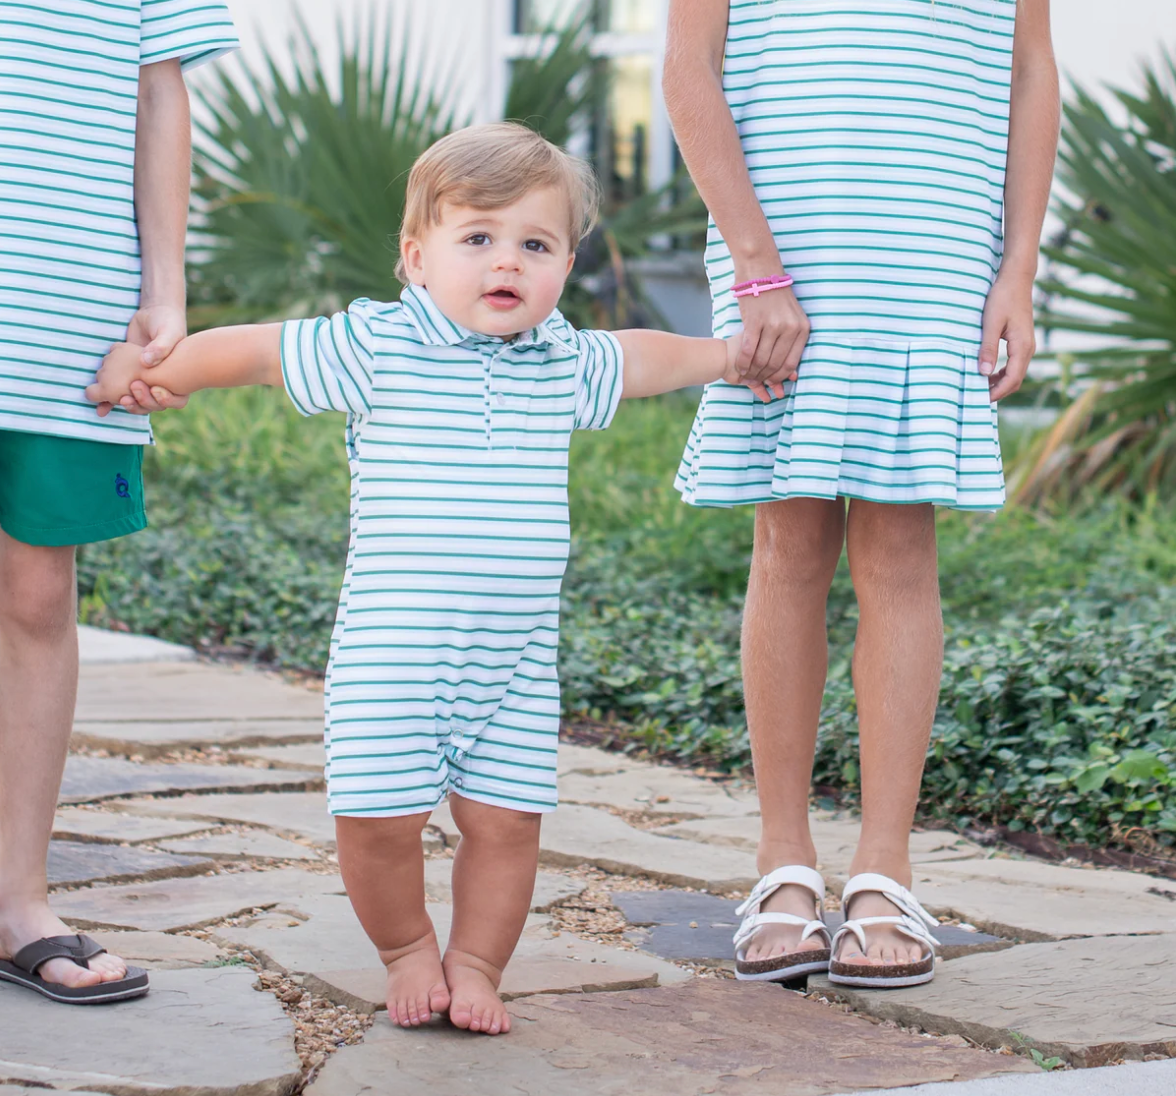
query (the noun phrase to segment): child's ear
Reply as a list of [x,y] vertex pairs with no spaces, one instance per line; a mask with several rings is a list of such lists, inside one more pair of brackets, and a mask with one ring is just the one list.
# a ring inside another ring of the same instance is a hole
[[576,256],[574,248],[569,255],[565,272],[565,277],[569,276],[573,268]]
[[400,242],[401,255],[405,273],[410,283],[419,286],[425,286],[425,275],[422,249],[419,241],[412,237],[402,236]]

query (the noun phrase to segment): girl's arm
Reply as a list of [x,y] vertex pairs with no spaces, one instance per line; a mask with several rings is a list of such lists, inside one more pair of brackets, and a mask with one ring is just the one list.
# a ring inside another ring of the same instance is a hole
[[[721,85],[729,9],[729,0],[671,0],[663,86],[666,104],[678,144],[695,183],[731,253],[736,283],[783,273],[779,251],[752,184],[736,126]],[[780,382],[794,375],[809,334],[809,322],[790,288],[739,301],[744,328],[738,365],[744,381]]]
[[147,367],[142,362],[142,348],[125,343],[117,344],[105,359],[93,383],[86,390],[86,397],[99,405],[98,414],[103,415],[109,411],[109,404],[117,404],[136,380],[145,380],[176,395],[187,396],[201,389],[261,385],[281,386],[283,382],[280,346],[282,324],[265,324],[228,327],[203,331],[182,340],[167,358],[158,365]]
[[[1020,0],[1015,29],[1011,92],[1009,148],[1005,193],[1005,250],[1000,269],[986,304],[979,371],[989,377],[991,400],[996,401],[1014,393],[1023,382],[1036,348],[1032,293],[1037,270],[1041,235],[1053,177],[1060,123],[1059,79],[1051,41],[1049,0]],[[1008,359],[1004,368],[997,372],[999,341],[1007,342]]]
[[[737,369],[740,341],[738,336],[725,340],[685,337],[655,330],[633,329],[614,332],[624,355],[622,398],[641,398],[724,379],[733,384],[745,384]],[[771,397],[760,385],[750,385],[765,402]]]

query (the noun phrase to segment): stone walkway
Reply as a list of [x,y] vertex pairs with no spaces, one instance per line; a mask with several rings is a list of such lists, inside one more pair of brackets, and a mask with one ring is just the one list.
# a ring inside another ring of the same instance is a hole
[[[919,1096],[1083,1096],[1096,1093],[1170,1094],[1175,1085],[1176,1032],[1176,884],[1139,874],[1042,863],[987,850],[946,831],[915,833],[916,892],[940,919],[944,960],[932,985],[904,991],[838,993],[823,979],[811,979],[806,994],[730,979],[734,905],[755,879],[756,802],[751,790],[568,743],[561,753],[561,808],[543,822],[542,868],[528,924],[503,986],[517,1024],[508,1038],[474,1037],[439,1024],[409,1033],[391,1028],[382,1011],[383,975],[342,891],[322,785],[321,695],[271,675],[198,661],[189,652],[150,640],[82,631],[82,676],[75,733],[49,862],[56,907],[65,919],[154,973],[147,999],[105,1008],[67,1009],[0,985],[0,1096],[46,1091],[199,1096],[351,1096],[419,1087],[435,1096],[493,1093],[683,1096],[706,1093],[818,1096],[920,1085]],[[457,832],[443,807],[425,832],[430,909],[443,939],[450,921],[449,869]],[[843,882],[858,829],[853,819],[825,813],[815,823],[821,865],[836,888]],[[1134,1066],[1043,1074],[1034,1057],[1081,1068],[1135,1060]]]

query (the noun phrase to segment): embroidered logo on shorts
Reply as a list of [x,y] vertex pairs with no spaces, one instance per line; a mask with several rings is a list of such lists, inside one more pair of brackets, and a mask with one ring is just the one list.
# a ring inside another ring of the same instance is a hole
[[130,499],[130,485],[128,480],[121,474],[116,474],[115,483],[116,493],[119,498]]

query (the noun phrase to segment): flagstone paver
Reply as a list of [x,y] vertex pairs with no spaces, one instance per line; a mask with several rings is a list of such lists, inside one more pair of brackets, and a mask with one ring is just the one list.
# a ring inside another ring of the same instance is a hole
[[[150,760],[185,750],[213,750],[242,752],[267,746],[305,745],[323,741],[323,721],[321,716],[307,719],[262,719],[183,721],[123,721],[91,722],[79,716],[72,729],[71,744],[74,748],[101,750],[117,755]],[[184,711],[183,705],[177,705],[176,711]]]
[[[606,811],[565,803],[556,811],[544,817],[540,833],[541,863],[562,867],[589,864],[616,874],[641,875],[672,885],[697,888],[720,893],[749,888],[757,879],[754,856],[744,851],[666,837],[630,826],[621,818]],[[451,844],[455,844],[458,834],[447,808],[443,805],[433,812],[430,822],[444,833]]]
[[293,868],[282,868],[271,871],[250,871],[83,889],[56,896],[53,905],[59,916],[72,925],[82,928],[118,928],[172,932],[202,927],[256,908],[271,906],[308,896],[343,892],[343,885],[339,876],[310,873]]
[[326,848],[335,848],[335,823],[327,809],[325,792],[287,792],[280,794],[233,794],[190,796],[164,799],[134,799],[120,803],[120,808],[127,812],[144,816],[203,820],[213,824],[240,822],[261,826],[279,835],[286,834],[306,838]]
[[84,666],[149,662],[153,663],[194,661],[198,657],[193,649],[150,637],[104,630],[82,625],[78,627],[79,661]]
[[774,986],[697,979],[678,986],[618,993],[533,997],[512,1003],[513,1030],[506,1039],[476,1039],[440,1026],[404,1032],[378,1020],[362,1046],[340,1050],[307,1091],[307,1096],[358,1096],[362,1093],[424,1091],[433,1096],[463,1096],[488,1091],[486,1080],[493,1077],[493,1091],[524,1096],[690,1096],[722,1092],[723,1096],[820,1096],[866,1085],[878,1087],[1036,1070],[1025,1061],[871,1026],[860,1018],[838,1013]]
[[77,720],[82,723],[150,723],[263,720],[318,721],[321,730],[323,714],[322,693],[288,684],[275,675],[262,674],[248,668],[196,662],[128,663],[115,668],[101,665],[84,666],[80,669]]
[[[889,1090],[888,1096],[1171,1096],[1176,1090],[1176,1060],[1143,1062],[1131,1062],[1116,1066],[1072,1071],[1042,1073],[1036,1076],[1011,1075],[951,1084],[933,1084]],[[841,1096],[879,1096],[875,1088]]]
[[75,805],[128,796],[181,791],[197,792],[236,788],[246,791],[274,790],[312,787],[322,782],[316,774],[285,770],[274,770],[225,765],[165,764],[138,763],[120,758],[107,758],[73,755],[68,757],[58,803]]
[[153,932],[119,931],[94,931],[88,934],[110,952],[137,966],[150,970],[167,969],[190,969],[215,963],[222,952],[214,945],[191,936]]
[[1028,940],[1042,940],[1091,935],[1176,932],[1176,904],[1153,892],[1158,889],[1154,877],[1126,871],[1072,867],[1027,860],[996,858],[917,866],[912,887],[917,896],[932,912],[953,914],[988,932]]
[[855,1009],[877,1017],[935,1032],[959,1034],[985,1046],[1018,1045],[1018,1037],[1048,1057],[1056,1055],[1078,1066],[1099,1066],[1122,1058],[1139,1059],[1148,1054],[1176,1055],[1176,934],[1145,937],[1106,937],[1024,945],[999,954],[974,956],[941,965],[932,984],[902,990],[878,991],[833,987],[823,979],[810,980],[810,986],[847,1000]]
[[293,1026],[274,997],[254,990],[255,973],[236,967],[201,970],[157,970],[151,974],[151,991],[147,997],[110,1006],[71,1010],[67,1019],[61,1005],[14,987],[0,986],[0,1079],[59,1089],[90,1089],[130,1096],[287,1096],[298,1081],[301,1067],[293,1046]]
[[[847,876],[860,832],[860,820],[822,811],[814,811],[810,824],[818,855],[818,868],[831,877],[830,884],[836,884]],[[656,828],[653,832],[662,835],[756,851],[760,833],[760,820],[758,814],[738,817],[714,817],[685,821]],[[945,831],[917,831],[911,834],[911,855],[913,863],[918,864],[984,857],[986,850],[959,835]]]
[[572,804],[601,805],[629,810],[645,810],[666,816],[668,821],[679,815],[694,817],[755,817],[753,828],[758,828],[759,805],[753,790],[745,786],[739,788],[699,778],[683,770],[653,765],[641,765],[602,775],[576,768],[559,776],[560,802]]
[[243,747],[233,751],[233,760],[262,759],[277,768],[303,769],[322,773],[325,767],[326,757],[321,726],[315,740],[299,744]]
[[53,834],[56,839],[133,844],[186,836],[209,829],[214,823],[197,821],[142,817],[112,810],[95,810],[78,807],[65,807],[58,810],[55,818]]
[[72,885],[102,881],[122,881],[134,879],[157,879],[196,874],[210,869],[215,865],[205,857],[174,855],[145,849],[125,848],[118,845],[61,841],[51,841],[48,859],[48,879],[51,886]]
[[159,847],[170,852],[231,860],[254,859],[307,860],[320,861],[322,857],[312,849],[264,831],[213,834],[161,842]]

